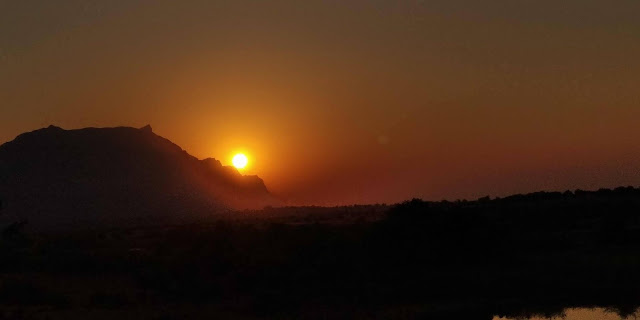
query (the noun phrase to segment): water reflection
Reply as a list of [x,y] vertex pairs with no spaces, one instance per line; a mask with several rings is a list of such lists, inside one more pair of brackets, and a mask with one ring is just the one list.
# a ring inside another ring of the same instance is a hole
[[494,317],[493,320],[522,320],[520,319],[536,320],[550,319],[555,320],[623,320],[638,319],[638,316],[640,316],[640,311],[636,311],[636,313],[627,317],[623,317],[619,316],[617,312],[610,310],[602,308],[576,308],[574,309],[569,309],[565,310],[564,314],[560,315],[550,318],[543,317],[521,318],[519,319],[515,318],[498,317]]

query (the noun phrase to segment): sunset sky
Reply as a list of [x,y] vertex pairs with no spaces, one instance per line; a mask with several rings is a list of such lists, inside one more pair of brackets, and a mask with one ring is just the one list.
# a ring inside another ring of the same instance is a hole
[[640,0],[497,1],[455,0],[415,1],[310,1],[288,0],[264,1],[134,1],[64,1],[0,0],[0,144],[13,139],[16,135],[52,124],[66,128],[152,125],[155,133],[168,138],[198,158],[214,157],[229,165],[235,152],[245,152],[251,162],[244,173],[260,175],[272,192],[294,204],[390,203],[416,197],[433,200],[498,196],[543,190],[590,189],[640,184]]

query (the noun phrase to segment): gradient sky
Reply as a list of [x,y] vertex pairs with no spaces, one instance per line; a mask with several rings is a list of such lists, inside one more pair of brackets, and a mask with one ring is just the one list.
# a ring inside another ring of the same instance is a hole
[[0,0],[0,143],[12,140],[17,134],[53,124],[68,129],[92,126],[143,126],[150,123],[156,133],[170,139],[198,158],[214,157],[229,165],[234,151],[245,150],[252,162],[246,173],[260,175],[273,192],[295,204],[389,203],[415,197],[433,200],[497,196],[542,190],[590,189],[640,184],[640,0],[499,1],[453,0],[417,1],[310,1],[288,0],[266,1],[134,1],[100,1]]

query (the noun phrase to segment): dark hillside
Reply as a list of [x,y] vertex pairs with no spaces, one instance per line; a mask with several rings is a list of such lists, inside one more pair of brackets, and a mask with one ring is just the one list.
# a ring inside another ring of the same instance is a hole
[[[80,317],[90,311],[101,316],[138,314],[148,318],[213,317],[344,319],[362,318],[371,319],[490,319],[495,315],[524,316],[531,314],[557,314],[567,307],[607,307],[624,315],[634,312],[640,300],[640,235],[640,189],[627,187],[593,192],[537,193],[490,200],[428,202],[416,199],[393,206],[304,207],[270,208],[260,211],[242,211],[218,220],[181,225],[144,227],[49,235],[28,232],[28,225],[15,224],[4,229],[0,250],[3,285],[0,289],[0,305],[10,305],[33,317],[47,315],[57,318],[72,315]],[[61,281],[68,284],[62,287],[54,285]]]
[[65,130],[53,126],[23,134],[0,147],[0,194],[6,203],[5,216],[8,222],[28,220],[33,227],[45,229],[117,224],[124,226],[150,222],[191,221],[233,209],[246,208],[260,208],[278,203],[269,193],[261,179],[255,176],[242,176],[235,168],[222,166],[219,161],[212,159],[199,160],[168,140],[154,134],[149,126],[139,129],[123,127],[115,128],[91,128],[76,130]]

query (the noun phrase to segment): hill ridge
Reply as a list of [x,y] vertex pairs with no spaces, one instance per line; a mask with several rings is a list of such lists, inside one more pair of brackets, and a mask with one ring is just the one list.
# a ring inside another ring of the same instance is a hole
[[143,218],[188,220],[235,209],[256,208],[278,204],[260,177],[240,174],[235,168],[223,165],[214,158],[198,159],[171,141],[154,133],[151,125],[140,128],[127,127],[66,129],[51,126],[20,134],[13,140],[0,145],[0,198],[6,199],[8,215],[56,224],[63,220],[73,220],[68,222],[104,222],[114,216]]

